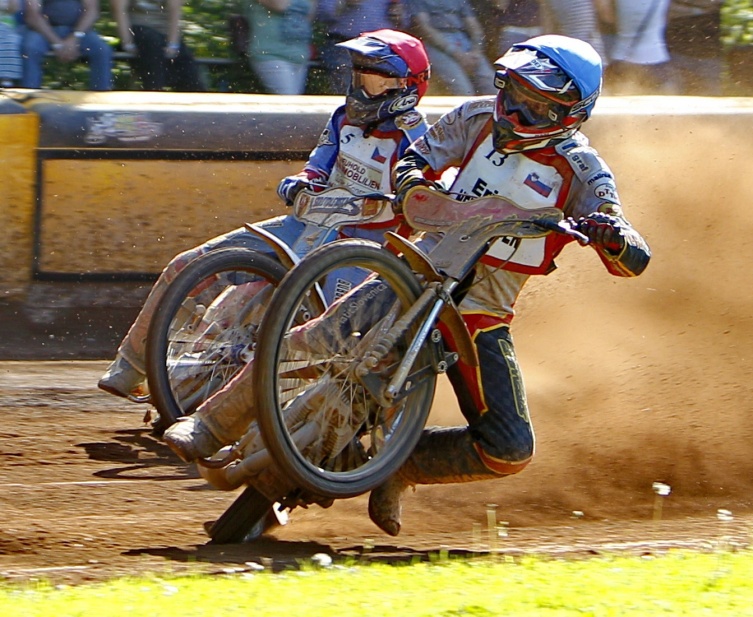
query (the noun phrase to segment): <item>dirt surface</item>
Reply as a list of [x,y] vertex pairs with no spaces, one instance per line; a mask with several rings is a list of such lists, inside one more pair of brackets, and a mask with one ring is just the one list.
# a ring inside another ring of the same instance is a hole
[[[657,553],[676,546],[712,549],[720,545],[741,546],[748,544],[751,518],[745,500],[671,496],[662,501],[661,520],[655,520],[655,499],[649,484],[640,491],[621,490],[622,499],[599,499],[595,493],[550,480],[533,470],[516,478],[463,486],[423,487],[406,498],[404,530],[398,540],[383,535],[369,521],[364,497],[339,502],[329,509],[294,510],[287,525],[255,543],[219,546],[209,545],[201,524],[220,515],[236,496],[209,488],[192,467],[180,463],[142,421],[146,407],[123,402],[98,391],[95,384],[105,362],[1,362],[0,367],[0,495],[2,511],[0,534],[0,577],[9,581],[49,580],[55,583],[77,583],[148,572],[235,572],[261,565],[275,569],[290,568],[320,552],[338,559],[388,560],[427,559],[434,552],[484,554],[491,550],[514,555],[533,552],[561,555],[584,555],[622,551]],[[718,520],[717,509],[724,506],[733,512],[733,521]],[[490,534],[489,513],[499,526]]]
[[[628,217],[646,236],[655,254],[647,271],[635,280],[608,276],[590,249],[567,247],[554,274],[531,281],[522,295],[513,329],[537,436],[537,456],[518,476],[483,483],[422,487],[405,497],[402,534],[396,539],[383,535],[368,519],[364,497],[292,512],[290,523],[263,541],[246,545],[208,546],[202,523],[217,518],[236,496],[207,488],[194,469],[179,462],[142,422],[145,408],[100,393],[95,385],[132,315],[114,321],[107,311],[71,312],[64,328],[24,330],[11,310],[0,315],[0,359],[58,358],[57,362],[0,362],[0,576],[10,580],[47,579],[71,583],[149,571],[181,571],[198,568],[214,572],[248,568],[251,562],[281,569],[323,551],[336,557],[391,560],[424,558],[443,549],[452,552],[539,552],[580,555],[619,550],[654,552],[672,548],[748,544],[753,520],[753,422],[751,388],[753,381],[753,288],[749,285],[753,228],[749,205],[753,184],[749,135],[717,132],[701,122],[692,131],[693,144],[725,144],[725,148],[689,146],[687,130],[639,142],[629,136],[638,118],[624,120],[625,139],[595,145],[616,173]],[[432,423],[462,423],[452,394],[443,382],[436,397]],[[506,523],[507,537],[488,536],[488,504],[497,504],[491,519]],[[672,488],[668,497],[658,498],[652,487],[658,481]]]

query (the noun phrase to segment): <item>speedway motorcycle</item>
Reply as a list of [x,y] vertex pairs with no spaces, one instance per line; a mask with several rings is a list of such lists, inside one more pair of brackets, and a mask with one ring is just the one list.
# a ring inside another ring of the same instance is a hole
[[[460,358],[477,367],[478,357],[458,307],[464,283],[472,279],[475,266],[494,243],[503,237],[515,252],[523,239],[543,239],[550,233],[565,233],[585,244],[589,241],[557,208],[524,209],[501,197],[491,196],[460,203],[445,193],[421,187],[410,190],[400,212],[416,236],[410,239],[388,231],[385,246],[359,239],[339,240],[314,250],[283,277],[272,296],[257,331],[253,378],[256,417],[241,440],[200,463],[203,476],[216,487],[227,490],[247,487],[237,502],[207,530],[214,541],[232,541],[240,518],[246,527],[262,531],[270,515],[315,503],[326,506],[336,499],[361,495],[382,483],[402,466],[419,440],[432,404],[437,376]],[[334,302],[326,302],[326,291],[347,271],[358,271],[363,284]],[[442,330],[450,333],[448,346]]]

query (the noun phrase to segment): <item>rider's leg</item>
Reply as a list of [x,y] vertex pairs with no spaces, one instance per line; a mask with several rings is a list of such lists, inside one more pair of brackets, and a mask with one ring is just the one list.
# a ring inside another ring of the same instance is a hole
[[[208,252],[220,248],[241,247],[269,254],[273,254],[269,246],[263,241],[245,228],[239,228],[226,234],[218,236],[199,246],[177,255],[167,265],[152,288],[141,310],[120,345],[115,359],[108,368],[98,384],[101,389],[113,394],[126,397],[144,381],[146,372],[145,359],[145,350],[147,334],[152,317],[160,304],[166,290],[179,273],[195,258]],[[272,218],[259,225],[274,235],[286,241],[293,241],[300,232],[302,224],[290,216]]]
[[399,472],[384,484],[372,491],[369,501],[369,516],[387,534],[398,535],[401,523],[401,495],[408,486],[419,484],[441,484],[493,479],[517,473],[529,463],[534,453],[534,438],[520,372],[507,326],[498,324],[479,324],[471,328],[480,361],[479,368],[456,364],[448,373],[459,400],[461,410],[470,424],[466,427],[438,428],[426,429],[413,453]]
[[166,430],[163,437],[168,446],[187,463],[197,459],[211,456],[224,446],[239,440],[255,417],[252,384],[253,360],[251,360],[220,390],[215,393],[200,405],[194,414],[182,417]]
[[[182,459],[188,462],[212,455],[223,446],[239,440],[255,417],[252,374],[253,359],[230,381],[220,390],[199,406],[194,414],[183,418],[165,431],[164,440]],[[335,303],[322,315],[293,330],[288,338],[288,346],[307,352],[312,358],[318,355],[329,356],[333,350],[342,346],[336,341],[347,339],[354,329],[366,330],[387,311],[383,308],[394,297],[390,288],[377,280],[371,280],[355,288],[339,302]]]
[[150,321],[169,285],[190,261],[205,252],[203,245],[179,254],[168,263],[151,289],[143,306],[120,345],[115,358],[99,381],[97,386],[106,392],[119,396],[127,397],[139,387],[145,379],[145,344]]

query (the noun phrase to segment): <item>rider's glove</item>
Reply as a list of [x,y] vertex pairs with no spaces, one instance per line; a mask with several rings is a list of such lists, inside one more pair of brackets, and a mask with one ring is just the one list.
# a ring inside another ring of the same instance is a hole
[[396,188],[395,195],[395,201],[392,209],[397,213],[401,213],[406,195],[412,189],[419,186],[425,187],[429,189],[444,192],[446,192],[445,189],[438,184],[427,179],[419,173],[416,173],[415,175],[405,180]]
[[310,187],[309,182],[304,178],[300,176],[289,176],[282,179],[278,186],[277,190],[278,194],[287,206],[293,206],[296,197],[301,191]]
[[599,212],[595,212],[585,217],[581,217],[578,221],[577,227],[579,231],[589,238],[590,243],[595,246],[603,248],[615,254],[621,252],[625,245],[625,240],[621,231],[621,219],[617,217]]

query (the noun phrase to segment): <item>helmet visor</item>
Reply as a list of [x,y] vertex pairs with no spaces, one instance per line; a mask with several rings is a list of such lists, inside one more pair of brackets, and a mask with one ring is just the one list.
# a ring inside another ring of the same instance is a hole
[[567,116],[570,106],[562,103],[557,102],[532,89],[527,87],[509,71],[497,71],[495,78],[495,86],[500,90],[497,100],[497,112],[498,116],[517,113],[520,124],[535,127],[544,127],[559,123]]
[[406,78],[390,76],[383,73],[356,68],[353,72],[352,77],[352,86],[354,90],[362,90],[368,97],[375,98],[381,96],[391,91],[399,90],[406,87],[407,82]]

